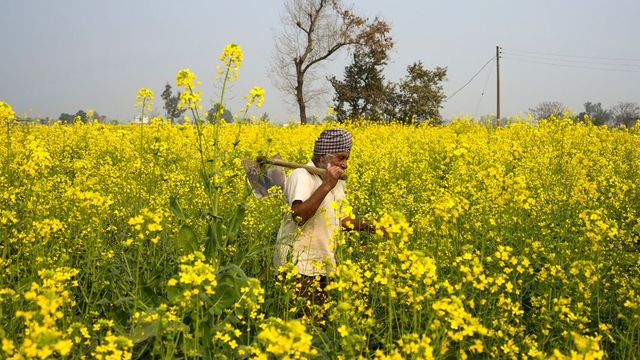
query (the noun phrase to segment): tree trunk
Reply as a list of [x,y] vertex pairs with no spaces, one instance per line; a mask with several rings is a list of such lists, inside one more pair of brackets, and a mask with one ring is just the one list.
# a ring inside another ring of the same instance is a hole
[[300,121],[301,124],[307,124],[306,109],[306,105],[304,100],[303,87],[304,80],[303,77],[304,75],[301,70],[299,64],[296,64],[296,70],[297,84],[295,89],[296,91],[296,100],[298,104],[299,109]]

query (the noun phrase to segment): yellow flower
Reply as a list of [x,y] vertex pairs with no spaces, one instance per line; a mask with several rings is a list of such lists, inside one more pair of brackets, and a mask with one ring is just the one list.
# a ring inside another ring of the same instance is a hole
[[70,340],[60,340],[54,345],[54,349],[60,354],[65,357],[70,352],[73,345],[73,342]]
[[12,340],[4,338],[2,340],[2,351],[6,354],[11,355],[13,352],[15,348],[15,346]]
[[232,43],[225,45],[224,51],[220,54],[220,59],[225,65],[227,69],[218,68],[218,74],[223,75],[227,71],[231,72],[231,76],[229,76],[229,80],[234,81],[238,76],[238,71],[241,64],[243,60],[243,54],[242,50],[239,45]]
[[246,106],[248,108],[255,103],[258,108],[263,104],[264,100],[264,96],[265,92],[263,88],[259,86],[254,86],[245,97],[248,100]]
[[271,318],[261,326],[262,330],[258,333],[257,338],[259,344],[263,346],[265,352],[269,353],[277,358],[300,359],[308,358],[317,355],[317,351],[311,345],[312,336],[307,333],[304,325],[299,320],[292,320],[285,322],[277,318]]
[[147,109],[149,111],[151,110],[153,102],[153,91],[147,88],[142,88],[138,90],[136,97],[136,103],[135,107],[139,107]]
[[1,101],[0,102],[0,122],[5,122],[9,123],[13,121],[15,118],[15,112],[9,104],[5,102]]
[[128,224],[132,226],[135,226],[139,224],[143,224],[144,223],[144,219],[142,215],[137,215],[139,216],[132,217],[129,219]]
[[188,92],[186,91],[180,94],[180,100],[178,105],[181,109],[186,107],[190,109],[195,109],[196,107],[201,108],[197,105],[200,103],[201,99],[202,92],[192,92],[190,87]]
[[344,325],[342,325],[337,329],[340,336],[345,337],[349,335],[349,333],[348,328]]
[[176,78],[177,86],[181,86],[185,88],[186,89],[193,89],[194,85],[194,80],[196,79],[196,75],[193,73],[187,68],[183,69],[178,72]]

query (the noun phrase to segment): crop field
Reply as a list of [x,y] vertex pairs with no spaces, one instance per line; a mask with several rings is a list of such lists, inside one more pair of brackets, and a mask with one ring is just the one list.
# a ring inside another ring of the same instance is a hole
[[[178,126],[158,117],[149,123],[121,126],[92,123],[34,125],[17,123],[9,104],[0,103],[0,320],[1,358],[198,359],[271,359],[322,358],[411,359],[490,358],[566,359],[635,358],[640,354],[640,138],[639,129],[615,130],[558,119],[532,124],[515,121],[497,129],[467,118],[440,127],[366,124],[330,124],[281,127],[266,123],[199,122],[195,74],[179,72],[177,82],[186,89],[183,104],[191,110],[192,121]],[[336,268],[329,278],[327,302],[323,306],[305,305],[306,299],[298,296],[298,275],[292,263],[275,269],[271,261],[282,216],[290,216],[280,191],[260,200],[253,195],[240,160],[278,154],[288,161],[307,163],[315,140],[323,128],[341,126],[352,132],[354,143],[347,173],[347,199],[339,211],[375,222],[377,233],[339,232]],[[140,90],[138,100],[142,113],[153,95]],[[225,63],[221,76],[232,81],[234,61]],[[260,89],[253,89],[246,109],[260,99]],[[302,317],[301,309],[310,306],[314,313]]]
[[348,126],[355,139],[348,174],[347,212],[374,220],[391,235],[340,233],[337,270],[330,280],[329,298],[322,320],[298,318],[300,300],[295,297],[295,267],[276,269],[270,264],[277,230],[286,208],[281,194],[259,200],[251,194],[240,160],[278,153],[291,161],[306,162],[322,126],[208,125],[201,128],[203,141],[210,145],[218,130],[218,153],[205,153],[205,162],[200,161],[197,127],[159,121],[150,125],[115,126],[105,125],[3,126],[0,177],[0,267],[0,307],[3,358],[83,357],[114,358],[150,356],[170,358],[314,357],[421,358],[476,357],[529,358],[602,357],[631,358],[638,354],[640,312],[639,199],[640,139],[635,132],[577,125],[561,120],[535,126],[518,124],[496,129],[463,120],[444,127]]

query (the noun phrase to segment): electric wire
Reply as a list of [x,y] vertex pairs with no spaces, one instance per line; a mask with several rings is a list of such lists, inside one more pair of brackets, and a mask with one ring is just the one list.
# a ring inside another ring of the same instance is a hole
[[468,81],[461,87],[448,96],[445,101],[450,99],[453,97],[468,85],[480,74],[484,68],[496,58],[494,55],[493,57],[488,60],[471,78],[469,81]]
[[640,63],[634,64],[621,63],[609,62],[587,61],[583,60],[577,60],[561,59],[547,56],[529,55],[523,55],[507,51],[504,54],[515,57],[520,58],[539,60],[558,62],[563,62],[579,64],[598,65],[622,67],[640,68]]
[[586,69],[591,70],[608,71],[613,72],[639,73],[640,73],[640,70],[639,70],[608,68],[597,67],[576,65],[564,64],[559,63],[542,61],[534,60],[529,60],[521,59],[509,56],[504,56],[501,58],[518,62],[532,63],[563,67],[572,68]]
[[505,50],[511,52],[516,52],[520,53],[538,55],[545,56],[560,57],[577,58],[590,59],[610,61],[625,61],[640,62],[640,58],[622,58],[600,57],[590,56],[576,55],[562,54],[542,52],[527,50],[508,48],[506,49],[501,47],[501,50]]
[[475,117],[478,109],[485,93],[487,86],[492,74],[493,74],[493,67],[492,67],[488,74],[487,78],[486,78],[485,82],[480,98],[477,103],[473,113],[474,118]]

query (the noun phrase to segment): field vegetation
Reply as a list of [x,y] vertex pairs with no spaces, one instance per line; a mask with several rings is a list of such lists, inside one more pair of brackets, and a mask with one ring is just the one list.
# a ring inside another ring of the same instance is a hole
[[[337,124],[284,126],[250,123],[248,113],[265,98],[261,87],[251,89],[237,123],[202,122],[197,76],[186,69],[176,75],[190,122],[178,125],[157,117],[151,123],[122,126],[88,123],[40,125],[19,124],[9,104],[1,103],[0,184],[0,333],[2,358],[113,358],[373,358],[377,359],[482,358],[546,358],[565,359],[634,358],[640,351],[640,191],[640,129],[613,130],[557,117],[534,124],[516,120],[498,128],[470,119],[459,119],[446,126],[343,124],[355,137],[348,172],[347,203],[337,204],[343,213],[375,221],[377,234],[338,233],[337,268],[330,278],[328,303],[311,317],[298,317],[305,299],[297,297],[295,266],[272,267],[271,258],[281,217],[289,215],[280,191],[260,200],[252,195],[240,160],[278,154],[289,161],[307,162],[315,139],[322,130]],[[232,45],[223,52],[218,82],[234,81],[243,53]],[[153,99],[153,92],[141,88],[137,100],[142,119]]]

